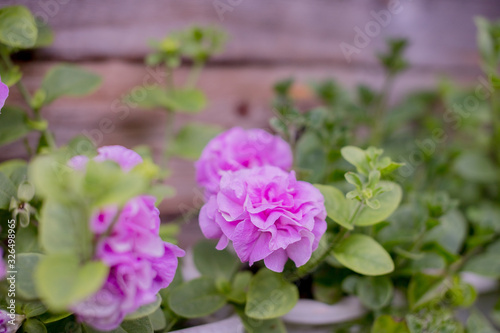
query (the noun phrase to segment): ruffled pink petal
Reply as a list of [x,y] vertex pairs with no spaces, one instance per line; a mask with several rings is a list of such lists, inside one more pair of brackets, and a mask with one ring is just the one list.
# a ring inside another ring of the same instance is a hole
[[267,268],[273,271],[278,272],[282,272],[286,263],[288,258],[286,254],[285,250],[281,249],[278,250],[273,252],[263,260]]

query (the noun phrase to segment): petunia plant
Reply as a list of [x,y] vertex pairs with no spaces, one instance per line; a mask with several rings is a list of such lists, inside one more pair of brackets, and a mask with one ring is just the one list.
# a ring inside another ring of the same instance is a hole
[[[162,67],[166,72],[165,82],[132,90],[122,101],[135,109],[163,109],[166,121],[164,150],[158,166],[149,149],[114,146],[95,147],[87,138],[78,137],[62,145],[43,116],[44,107],[60,98],[88,95],[100,86],[98,75],[73,65],[61,64],[50,69],[38,87],[31,92],[23,84],[22,70],[11,59],[16,52],[50,44],[53,34],[23,6],[0,7],[0,146],[22,139],[30,159],[0,162],[0,293],[0,332],[168,332],[214,318],[236,317],[247,332],[287,332],[287,313],[300,308],[301,297],[340,307],[346,297],[361,309],[354,319],[332,329],[339,331],[418,333],[425,332],[495,332],[493,324],[500,324],[500,300],[490,313],[472,310],[466,322],[456,315],[458,309],[472,309],[484,288],[477,280],[496,286],[499,278],[500,220],[499,98],[500,24],[477,18],[479,48],[487,86],[469,91],[443,79],[434,90],[410,92],[393,105],[389,94],[399,75],[410,66],[404,55],[408,42],[402,39],[389,40],[386,51],[377,55],[386,76],[380,90],[361,84],[351,93],[332,80],[313,83],[310,88],[300,87],[310,95],[306,103],[294,96],[295,81],[289,79],[276,83],[270,130],[234,127],[223,132],[219,126],[189,122],[176,131],[177,114],[195,114],[206,108],[206,96],[196,85],[204,64],[224,48],[225,34],[215,27],[194,27],[169,33],[163,40],[149,42],[153,52],[146,57],[146,65]],[[199,225],[203,240],[184,250],[177,246],[178,224],[161,224],[158,204],[174,191],[164,183],[173,156],[193,161],[204,202],[193,222]],[[3,104],[15,88],[25,100],[24,107]]]

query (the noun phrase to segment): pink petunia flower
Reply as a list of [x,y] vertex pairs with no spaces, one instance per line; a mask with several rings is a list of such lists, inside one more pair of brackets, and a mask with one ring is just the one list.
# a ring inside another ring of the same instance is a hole
[[260,129],[255,129],[245,130],[239,127],[234,127],[211,140],[204,149],[199,160],[195,163],[197,181],[200,186],[205,188],[207,198],[218,191],[220,179],[225,172],[267,165],[275,166],[284,170],[288,170],[292,167],[293,155],[290,146],[284,140],[265,131]]
[[[184,251],[173,244],[163,242],[159,235],[160,220],[159,211],[155,206],[155,197],[144,195],[129,200],[120,211],[117,206],[107,206],[94,213],[89,222],[90,228],[95,235],[96,245],[95,258],[102,261],[110,267],[110,272],[102,288],[97,292],[81,302],[70,307],[80,321],[85,322],[99,330],[111,330],[118,327],[127,314],[134,312],[141,306],[154,302],[160,289],[166,288],[173,280],[178,264],[178,257],[184,256]],[[130,170],[142,161],[139,155],[132,151],[120,146],[98,148],[99,155],[94,159],[102,161],[110,159],[115,161],[125,170]],[[84,169],[88,159],[77,156],[70,161],[70,165],[77,169]]]
[[247,262],[251,265],[257,261],[264,260],[265,265],[270,269],[277,272],[283,271],[284,265],[289,258],[294,261],[297,267],[305,264],[310,258],[313,251],[317,249],[320,240],[326,229],[326,211],[322,194],[309,183],[297,180],[293,171],[289,173],[277,167],[266,166],[223,173],[218,194],[211,196],[200,212],[199,221],[203,233],[207,238],[218,239],[217,249],[222,250],[231,240],[236,253],[242,262]]

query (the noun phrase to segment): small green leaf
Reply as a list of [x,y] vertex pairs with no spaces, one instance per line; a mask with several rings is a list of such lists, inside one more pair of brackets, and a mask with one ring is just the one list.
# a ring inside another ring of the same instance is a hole
[[328,217],[342,226],[347,229],[352,230],[353,226],[349,222],[353,205],[350,200],[346,199],[344,194],[338,189],[332,186],[317,184],[313,185],[319,189],[323,196],[325,200],[325,208],[326,208]]
[[440,224],[432,229],[425,235],[424,240],[427,243],[435,242],[444,248],[444,249],[453,254],[458,254],[458,253],[462,246],[467,234],[467,223],[464,217],[460,211],[456,209],[449,211],[439,219]]
[[34,17],[26,7],[22,6],[9,6],[0,9],[0,42],[9,46],[19,48],[29,48],[35,45],[37,38],[38,32]]
[[355,167],[360,173],[364,175],[368,175],[370,171],[368,167],[368,164],[365,151],[360,148],[353,146],[345,146],[341,150],[342,157]]
[[171,309],[177,314],[183,317],[189,318],[193,318],[206,316],[214,312],[223,307],[226,303],[225,297],[217,291],[214,280],[206,276],[190,281],[172,290],[168,298],[168,303]]
[[36,267],[43,256],[41,254],[31,253],[21,253],[17,255],[16,268],[17,271],[23,273],[17,275],[17,282],[16,280],[17,291],[22,298],[29,300],[37,299],[38,297],[36,290],[34,278],[34,274]]
[[169,109],[178,112],[196,113],[204,109],[207,103],[206,98],[202,91],[195,89],[186,89],[184,90],[179,90],[169,91],[165,96],[165,102]]
[[367,226],[375,224],[385,220],[396,210],[400,203],[402,198],[402,189],[398,184],[387,181],[381,181],[377,184],[385,191],[377,196],[376,199],[380,205],[376,210],[367,206],[363,207],[354,220],[354,224],[358,226]]
[[77,66],[66,64],[62,64],[51,68],[44,78],[40,88],[45,94],[44,105],[47,105],[51,103],[55,100],[63,96],[83,96],[91,93],[97,89],[101,82],[101,78],[97,75],[81,68]]
[[454,170],[466,180],[481,183],[489,183],[498,180],[500,173],[491,160],[484,154],[478,151],[469,151],[461,154],[454,163]]
[[19,66],[13,66],[9,68],[0,67],[0,74],[1,80],[6,86],[10,87],[16,84],[22,78],[22,74],[21,70]]
[[156,331],[161,331],[163,332],[167,325],[166,319],[164,314],[161,308],[159,307],[151,314],[148,317],[152,325],[153,330]]
[[498,332],[483,314],[482,315],[479,311],[475,310],[471,314],[468,319],[466,324],[467,332],[470,333],[498,333]]
[[282,316],[290,311],[294,307],[298,300],[298,290],[296,286],[285,280],[282,275],[263,268],[254,276],[250,283],[247,297],[247,301],[245,309],[245,314],[250,318],[263,320],[277,318]]
[[232,254],[226,249],[220,251],[215,248],[216,244],[210,241],[201,241],[194,246],[193,251],[194,262],[198,270],[202,275],[214,278],[214,279],[223,278],[229,282],[240,265],[240,262],[237,257]]
[[54,35],[52,29],[40,19],[36,18],[35,19],[38,31],[37,38],[34,47],[37,48],[45,47],[51,45],[54,39]]
[[8,209],[10,205],[11,199],[16,197],[16,191],[17,193],[15,186],[12,182],[4,173],[0,172],[0,209],[4,209],[6,210]]
[[441,277],[421,274],[415,274],[410,283],[408,289],[408,299],[410,307],[413,311],[419,308],[437,300],[441,299],[449,288],[451,284],[446,280]]
[[202,110],[206,105],[206,99],[204,95],[200,90],[192,89],[188,89],[169,91],[165,91],[163,87],[157,86],[145,86],[140,94],[132,92],[124,98],[124,102],[131,106],[135,106],[146,109],[163,108],[172,111],[179,112],[196,113]]
[[30,333],[47,333],[47,329],[43,323],[40,320],[32,318],[28,318],[23,324],[22,329],[23,327],[23,332]]
[[375,321],[373,327],[372,325],[371,333],[410,333],[406,324],[404,320],[396,320],[389,315],[380,315]]
[[335,248],[333,252],[336,259],[344,266],[358,273],[365,275],[374,276],[383,275],[392,272],[394,269],[394,264],[391,257],[382,246],[369,236],[358,234],[354,234],[342,240]]
[[48,254],[52,253],[56,254],[61,253],[76,254],[81,253],[88,243],[89,245],[92,237],[88,231],[88,214],[84,211],[82,207],[74,205],[73,206],[63,205],[53,200],[47,200],[42,209],[39,229],[40,241],[42,247]]
[[37,266],[35,273],[35,284],[39,295],[46,304],[54,311],[62,311],[72,304],[82,300],[91,295],[100,289],[109,273],[109,267],[102,262],[94,261],[81,265],[77,256],[66,254],[52,254],[44,257]]
[[124,320],[121,325],[120,327],[124,332],[129,333],[153,333],[153,328],[150,320],[149,317],[143,317],[138,319],[132,320]]
[[299,174],[303,173],[306,181],[313,183],[322,182],[327,168],[327,158],[320,139],[318,137],[312,130],[308,130],[298,139],[296,146],[296,165],[299,169]]
[[251,318],[246,315],[243,306],[235,306],[236,311],[240,317],[245,329],[246,333],[286,333],[287,331],[281,319],[277,318],[270,319],[264,320]]
[[27,317],[25,318],[30,318],[39,316],[47,312],[47,308],[42,302],[36,301],[32,301],[27,303],[22,306],[22,313]]
[[463,269],[465,271],[472,272],[482,276],[487,277],[494,279],[500,278],[500,261],[498,256],[498,252],[486,252],[473,257],[467,261]]
[[27,123],[27,119],[25,111],[21,108],[9,106],[5,106],[1,111],[0,120],[0,146],[17,140],[22,138],[28,134],[31,130]]
[[390,278],[386,276],[380,277],[363,277],[358,280],[356,284],[356,292],[362,304],[368,308],[372,310],[378,310],[388,305],[392,299],[393,294],[394,290],[392,282]]
[[133,320],[148,316],[152,314],[158,309],[159,309],[162,302],[162,297],[158,294],[156,295],[156,299],[154,302],[142,306],[138,309],[132,313],[128,314],[125,318],[125,320]]
[[208,142],[223,130],[220,126],[194,123],[190,123],[186,125],[178,132],[169,149],[170,154],[191,160],[197,160],[200,156],[202,151]]
[[227,296],[228,300],[240,304],[244,304],[246,300],[246,293],[251,280],[252,276],[251,272],[247,271],[239,272],[235,275],[232,283],[230,292]]

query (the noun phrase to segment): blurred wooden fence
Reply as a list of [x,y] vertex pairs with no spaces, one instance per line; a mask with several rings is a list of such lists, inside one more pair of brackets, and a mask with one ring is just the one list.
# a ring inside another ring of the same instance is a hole
[[[224,126],[265,127],[270,114],[271,87],[276,80],[292,76],[304,82],[319,78],[334,77],[347,87],[363,81],[378,87],[382,74],[373,54],[382,48],[387,37],[407,37],[411,44],[408,53],[412,66],[396,83],[395,95],[414,88],[431,86],[438,75],[445,74],[462,83],[474,83],[479,75],[473,16],[480,15],[490,18],[500,18],[500,0],[494,0],[289,0],[107,0],[1,0],[0,5],[24,4],[55,30],[56,36],[53,46],[34,53],[29,61],[21,62],[25,75],[24,79],[29,89],[35,90],[48,68],[60,61],[77,63],[103,76],[103,84],[99,91],[84,99],[62,99],[43,111],[56,134],[58,143],[63,143],[73,136],[82,133],[89,135],[100,145],[121,144],[130,147],[140,144],[150,144],[158,155],[161,150],[165,119],[162,112],[125,109],[119,102],[123,94],[140,85],[164,78],[161,70],[145,69],[143,58],[148,51],[147,40],[163,37],[167,32],[194,24],[216,24],[226,29],[230,36],[227,51],[212,61],[202,76],[200,84],[208,95],[210,103],[206,111],[194,117],[199,121],[220,124]],[[163,212],[175,214],[192,203],[195,191],[193,163],[175,160],[171,183],[177,187],[178,196],[164,205]],[[25,156],[24,147],[18,143],[0,148],[0,160]],[[102,119],[112,120],[112,129],[100,130]],[[22,103],[18,93],[13,90],[9,103]],[[181,80],[186,73],[182,69],[176,79]],[[345,55],[346,50],[351,53],[349,62]]]

